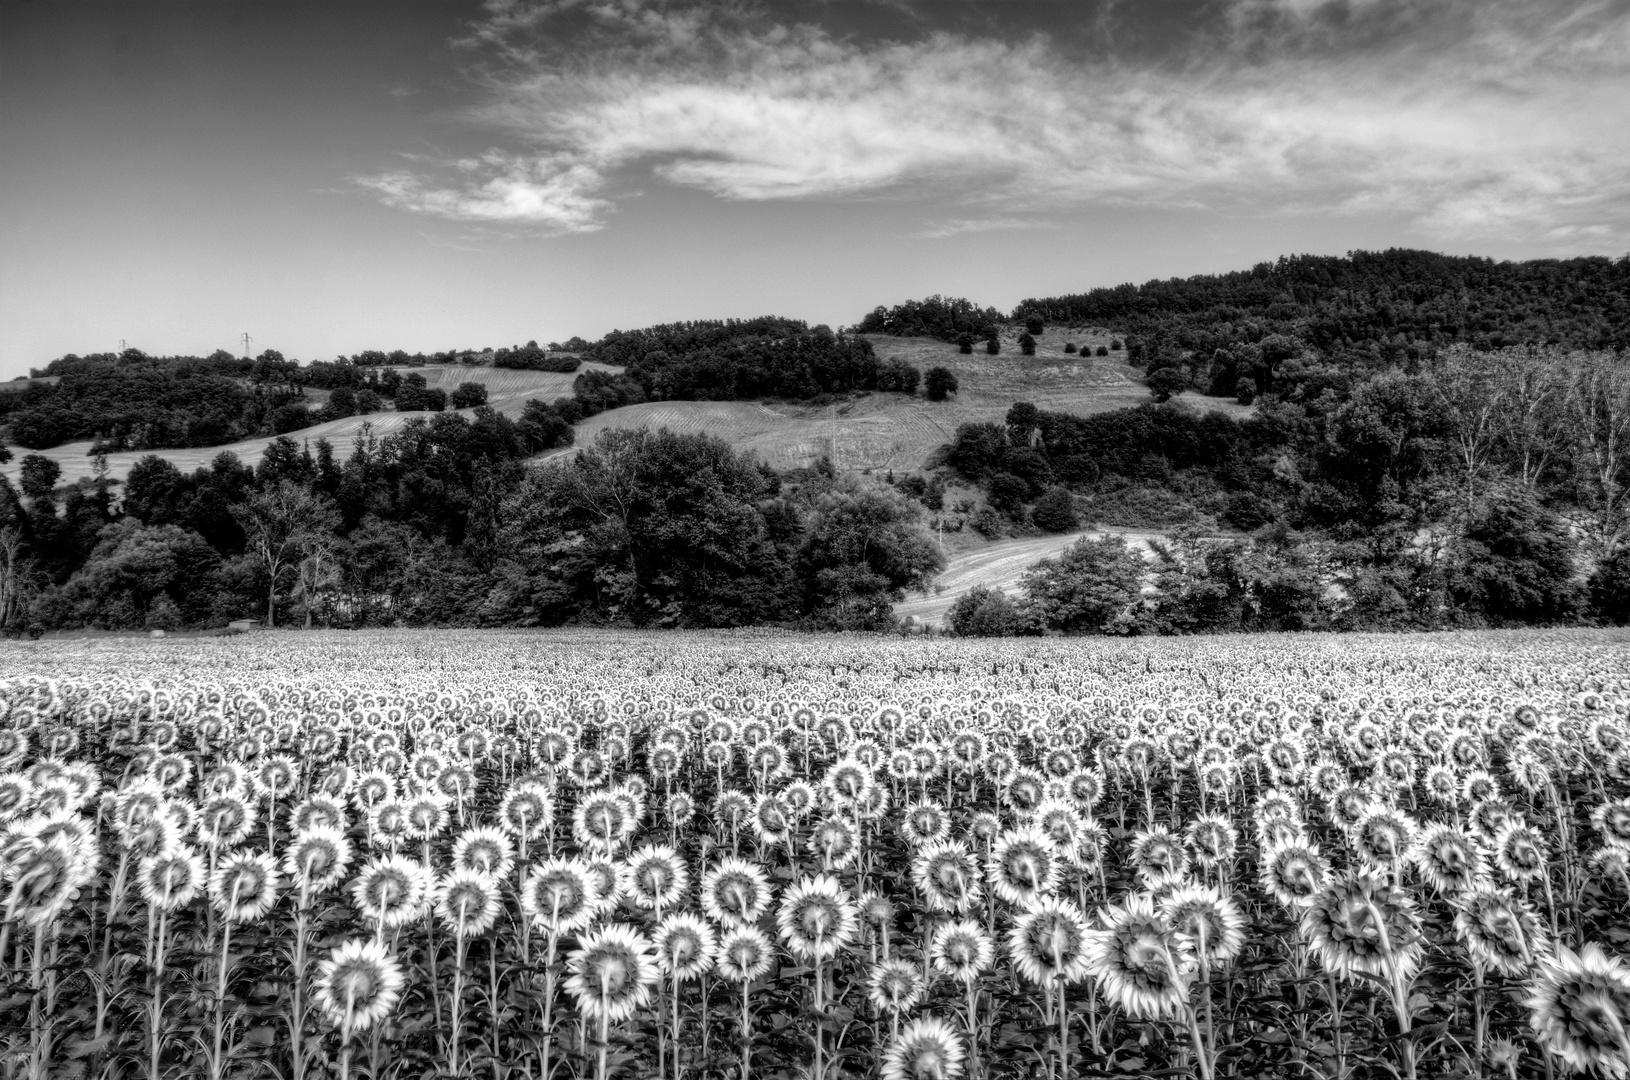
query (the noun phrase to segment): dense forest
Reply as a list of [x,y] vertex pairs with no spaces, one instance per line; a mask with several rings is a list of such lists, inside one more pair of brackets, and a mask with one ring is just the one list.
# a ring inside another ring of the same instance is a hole
[[[1017,598],[979,589],[960,600],[951,621],[962,633],[1165,633],[1252,629],[1424,628],[1630,620],[1630,258],[1511,263],[1394,251],[1335,259],[1297,257],[1243,272],[1023,302],[1008,318],[968,301],[934,297],[871,313],[856,329],[968,343],[1016,321],[1032,335],[1054,322],[1112,329],[1150,389],[1149,405],[1080,417],[1014,401],[1002,423],[966,423],[926,468],[889,476],[834,475],[830,466],[778,473],[710,437],[610,431],[572,456],[529,468],[523,459],[574,444],[574,424],[602,410],[651,399],[824,398],[882,390],[917,393],[920,373],[900,361],[880,362],[866,337],[782,318],[668,324],[554,345],[468,352],[469,362],[578,371],[570,397],[530,402],[514,421],[486,407],[479,383],[443,395],[413,370],[422,358],[374,352],[301,366],[270,350],[257,358],[63,357],[41,374],[55,377],[0,396],[0,422],[27,448],[90,437],[100,450],[210,444],[385,407],[432,412],[385,437],[363,436],[349,450],[280,438],[254,470],[227,454],[189,475],[150,455],[128,477],[61,486],[52,461],[26,455],[17,486],[0,480],[0,624],[9,629],[206,626],[245,616],[322,625],[615,623],[644,626],[793,625],[873,629],[891,626],[890,603],[927,580],[941,560],[927,527],[999,537],[1065,533],[1098,522],[1159,531],[1165,537],[1140,556],[1116,541],[1084,542],[1033,569]],[[1225,396],[1253,406],[1195,407],[1190,394]],[[921,380],[936,399],[957,392],[944,378]]]

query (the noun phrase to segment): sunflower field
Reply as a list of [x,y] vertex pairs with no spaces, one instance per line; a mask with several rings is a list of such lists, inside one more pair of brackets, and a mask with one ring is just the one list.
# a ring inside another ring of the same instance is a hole
[[1630,666],[1630,636],[1604,631],[998,642],[786,635],[382,631],[0,644],[0,1076],[19,1078],[772,1078],[1361,1077],[1630,1076]]

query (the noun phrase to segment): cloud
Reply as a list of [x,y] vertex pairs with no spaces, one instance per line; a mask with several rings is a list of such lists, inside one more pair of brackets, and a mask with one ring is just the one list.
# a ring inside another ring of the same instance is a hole
[[[1477,0],[1236,0],[1212,51],[1138,62],[1070,55],[1050,36],[1008,40],[937,31],[911,41],[869,41],[814,26],[782,24],[757,9],[613,0],[563,0],[543,7],[503,0],[474,36],[502,53],[484,73],[485,100],[469,117],[505,144],[504,149],[435,170],[419,165],[362,181],[392,206],[441,216],[567,232],[602,228],[625,186],[658,179],[732,200],[888,197],[922,201],[931,236],[1095,205],[1208,208],[1227,212],[1401,215],[1446,238],[1630,236],[1630,14],[1622,0],[1536,3]],[[569,49],[548,36],[549,19],[576,19]]]

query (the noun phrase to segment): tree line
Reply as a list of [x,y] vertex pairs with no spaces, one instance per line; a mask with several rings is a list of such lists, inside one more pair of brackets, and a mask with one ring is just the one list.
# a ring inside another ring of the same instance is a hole
[[884,629],[893,625],[891,607],[907,587],[921,587],[943,564],[914,502],[882,483],[834,475],[829,466],[778,474],[711,436],[609,430],[575,456],[528,469],[520,460],[535,450],[526,425],[482,406],[470,416],[442,413],[381,437],[365,431],[343,460],[330,443],[276,438],[253,469],[227,451],[188,475],[155,454],[140,460],[122,485],[106,476],[60,488],[56,464],[38,454],[24,458],[18,487],[0,478],[0,625],[12,632],[91,626],[111,629],[208,627],[243,617],[309,626],[606,624],[700,627],[769,623],[831,629]]

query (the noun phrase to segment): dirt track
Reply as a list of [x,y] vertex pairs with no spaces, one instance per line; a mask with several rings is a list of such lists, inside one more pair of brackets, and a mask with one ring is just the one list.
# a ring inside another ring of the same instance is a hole
[[1110,528],[1083,533],[1000,541],[950,557],[947,566],[927,593],[913,593],[893,608],[897,618],[915,617],[918,622],[937,627],[943,626],[945,617],[957,598],[978,585],[999,588],[1010,595],[1017,595],[1022,574],[1037,561],[1057,555],[1082,536],[1099,537],[1109,534],[1121,536],[1136,548],[1148,552],[1148,541],[1160,537],[1158,533]]

